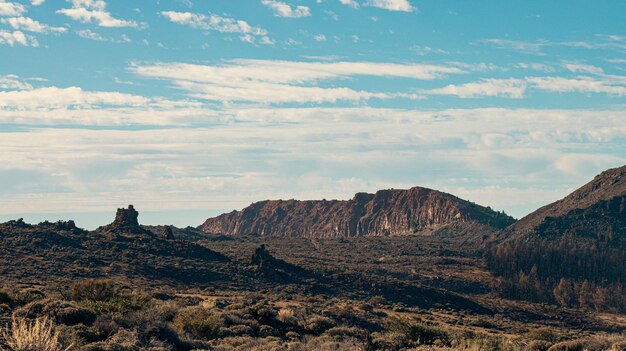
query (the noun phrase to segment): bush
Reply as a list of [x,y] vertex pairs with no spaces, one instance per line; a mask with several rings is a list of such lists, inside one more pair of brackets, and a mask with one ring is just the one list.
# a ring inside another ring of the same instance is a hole
[[34,322],[30,322],[23,318],[13,318],[10,328],[3,328],[0,334],[9,348],[13,351],[61,351],[62,349],[59,339],[59,334],[51,320],[46,317],[36,319]]
[[292,325],[296,325],[298,321],[293,310],[285,308],[283,308],[279,310],[277,318],[281,323]]
[[189,307],[179,311],[173,321],[174,326],[178,332],[186,334],[194,338],[201,339],[212,339],[216,338],[220,335],[220,331],[224,324],[222,318],[213,314],[210,310],[202,307]]
[[335,327],[336,325],[335,321],[327,317],[319,316],[313,316],[308,319],[304,326],[307,331],[317,334],[320,334],[331,328]]
[[390,318],[385,321],[384,326],[385,330],[391,333],[396,333],[404,335],[408,340],[417,342],[419,344],[432,344],[436,341],[439,341],[440,343],[449,344],[449,336],[443,331],[437,327],[429,326],[423,323],[401,318]]
[[46,317],[57,323],[68,325],[82,324],[89,325],[95,321],[96,317],[95,313],[93,311],[75,305],[69,302],[46,299],[44,300],[34,301],[16,310],[13,314],[17,317],[32,319],[42,317]]
[[102,279],[91,279],[73,283],[71,290],[71,298],[76,301],[90,300],[93,301],[107,301],[117,296],[115,283],[113,281]]
[[104,314],[111,313],[123,315],[133,311],[138,311],[150,307],[151,303],[151,299],[149,296],[136,294],[137,295],[115,296],[107,300],[84,300],[80,302],[85,307],[93,310],[99,314]]

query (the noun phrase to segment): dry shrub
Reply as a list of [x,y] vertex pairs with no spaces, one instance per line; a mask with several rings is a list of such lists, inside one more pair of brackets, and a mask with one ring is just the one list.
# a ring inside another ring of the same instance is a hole
[[105,301],[109,300],[117,295],[115,282],[104,279],[90,279],[88,280],[80,281],[73,284],[71,290],[71,296],[73,300],[78,301],[88,300],[95,301]]
[[626,349],[626,338],[622,336],[597,336],[576,340],[557,343],[548,349],[550,351],[603,351],[607,350],[612,351],[622,351]]
[[5,341],[6,345],[13,351],[62,351],[63,349],[59,341],[59,333],[56,329],[52,321],[46,317],[39,318],[32,322],[22,318],[14,318],[11,323],[10,327],[3,328],[1,332],[2,337]]
[[287,324],[296,325],[298,321],[293,310],[285,308],[283,308],[279,310],[277,318],[281,323]]
[[213,339],[218,337],[222,328],[225,325],[223,319],[216,315],[210,310],[202,307],[188,307],[179,311],[172,323],[178,332],[186,334],[194,338],[201,339]]

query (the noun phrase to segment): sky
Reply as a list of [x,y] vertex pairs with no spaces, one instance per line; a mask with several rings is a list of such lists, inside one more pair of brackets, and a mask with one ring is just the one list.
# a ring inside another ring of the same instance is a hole
[[266,199],[349,199],[357,192],[426,186],[506,212],[518,218],[571,192],[605,169],[626,165],[626,1],[592,1],[309,0],[68,0],[0,0],[0,220],[23,218],[28,222],[74,219],[80,227],[94,228],[112,221],[116,208],[134,203],[143,224],[199,225],[208,217]]

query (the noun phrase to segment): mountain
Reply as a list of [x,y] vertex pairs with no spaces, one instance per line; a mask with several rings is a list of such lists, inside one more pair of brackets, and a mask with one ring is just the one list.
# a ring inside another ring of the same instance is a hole
[[622,235],[626,234],[625,228],[626,214],[625,210],[626,204],[626,166],[610,169],[598,175],[591,181],[562,199],[541,208],[521,219],[500,233],[500,237],[509,240],[515,240],[524,237],[528,239],[535,235],[543,237],[557,237],[567,234],[573,234],[579,236],[600,235],[604,233],[615,232]]
[[482,233],[492,232],[494,228],[501,229],[513,223],[514,219],[506,215],[442,192],[420,187],[416,187],[406,190],[380,190],[374,194],[358,193],[351,199],[346,201],[331,200],[308,201],[288,200],[264,201],[254,203],[240,211],[235,211],[208,219],[200,227],[205,233],[235,235],[250,234],[265,236],[308,237],[342,237],[403,235],[419,233],[437,233],[455,227],[457,231],[470,226]]
[[546,302],[557,302],[565,306],[574,306],[586,308],[626,310],[626,220],[626,166],[605,171],[586,184],[563,199],[543,207],[525,217],[497,234],[497,240],[485,253],[487,266],[494,275],[503,278],[503,291],[510,297]]

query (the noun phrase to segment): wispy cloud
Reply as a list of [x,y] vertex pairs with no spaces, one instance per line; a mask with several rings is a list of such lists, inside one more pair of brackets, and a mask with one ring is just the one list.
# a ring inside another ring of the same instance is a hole
[[604,75],[602,70],[592,66],[576,64],[566,64],[567,69],[574,72],[594,73],[598,76],[580,76],[572,78],[551,76],[501,79],[483,79],[479,81],[462,84],[452,84],[442,88],[426,90],[420,90],[419,93],[427,95],[451,95],[463,98],[497,97],[514,98],[518,99],[523,98],[528,90],[558,93],[570,93],[603,94],[619,97],[626,96],[626,78],[621,76]]
[[65,15],[77,21],[84,23],[94,23],[102,27],[138,27],[139,25],[136,21],[119,19],[112,16],[111,13],[106,10],[107,5],[104,0],[71,0],[72,6],[71,8],[57,10],[57,13]]
[[10,25],[13,29],[39,33],[63,33],[68,30],[64,27],[53,27],[27,17],[12,17],[8,18],[4,18],[0,19],[0,22]]
[[508,49],[522,53],[537,55],[546,55],[541,51],[545,46],[550,45],[550,42],[546,40],[540,40],[535,42],[514,40],[504,39],[482,39],[475,42],[493,46],[504,49]]
[[274,11],[275,16],[279,17],[294,18],[298,18],[311,16],[310,8],[306,6],[300,6],[302,5],[294,6],[290,5],[284,2],[273,0],[261,0],[261,3]]
[[258,36],[261,44],[271,44],[274,42],[267,36],[268,32],[264,28],[252,26],[247,21],[213,15],[208,15],[186,12],[164,11],[160,13],[170,21],[177,24],[186,25],[195,29],[212,30],[224,33],[237,33],[242,34],[240,39],[245,42],[255,43]]
[[440,95],[454,95],[463,98],[473,98],[489,96],[513,98],[517,98],[518,99],[523,97],[527,87],[527,83],[523,80],[517,79],[482,79],[481,81],[457,85],[452,84],[442,88],[434,89],[420,92],[425,94]]
[[18,45],[36,47],[40,46],[37,39],[32,36],[27,35],[20,31],[15,31],[11,32],[11,31],[0,30],[0,44],[6,44],[12,46]]
[[79,37],[90,40],[97,41],[116,43],[129,43],[133,41],[126,34],[122,34],[119,38],[104,37],[100,34],[89,29],[77,30],[76,33]]
[[8,2],[4,0],[0,0],[0,16],[20,16],[24,13],[26,12],[26,7],[22,4],[15,2]]
[[385,99],[395,97],[416,98],[416,96],[395,92],[373,92],[357,90],[344,87],[323,88],[316,85],[317,81],[345,78],[353,76],[368,76],[406,78],[425,80],[437,79],[452,74],[464,73],[460,68],[432,65],[359,62],[302,62],[255,60],[235,60],[223,65],[199,65],[180,63],[162,63],[151,65],[132,65],[130,70],[141,76],[172,81],[175,86],[188,92],[189,95],[195,98],[227,102],[237,102],[283,103],[292,102],[302,103],[309,102],[336,102],[342,100],[361,100],[375,98]]
[[368,0],[363,4],[366,6],[370,6],[392,11],[409,12],[413,12],[417,10],[411,5],[411,3],[407,0]]
[[33,88],[31,84],[21,79],[16,75],[6,75],[4,76],[0,76],[0,89],[17,90],[29,90]]

